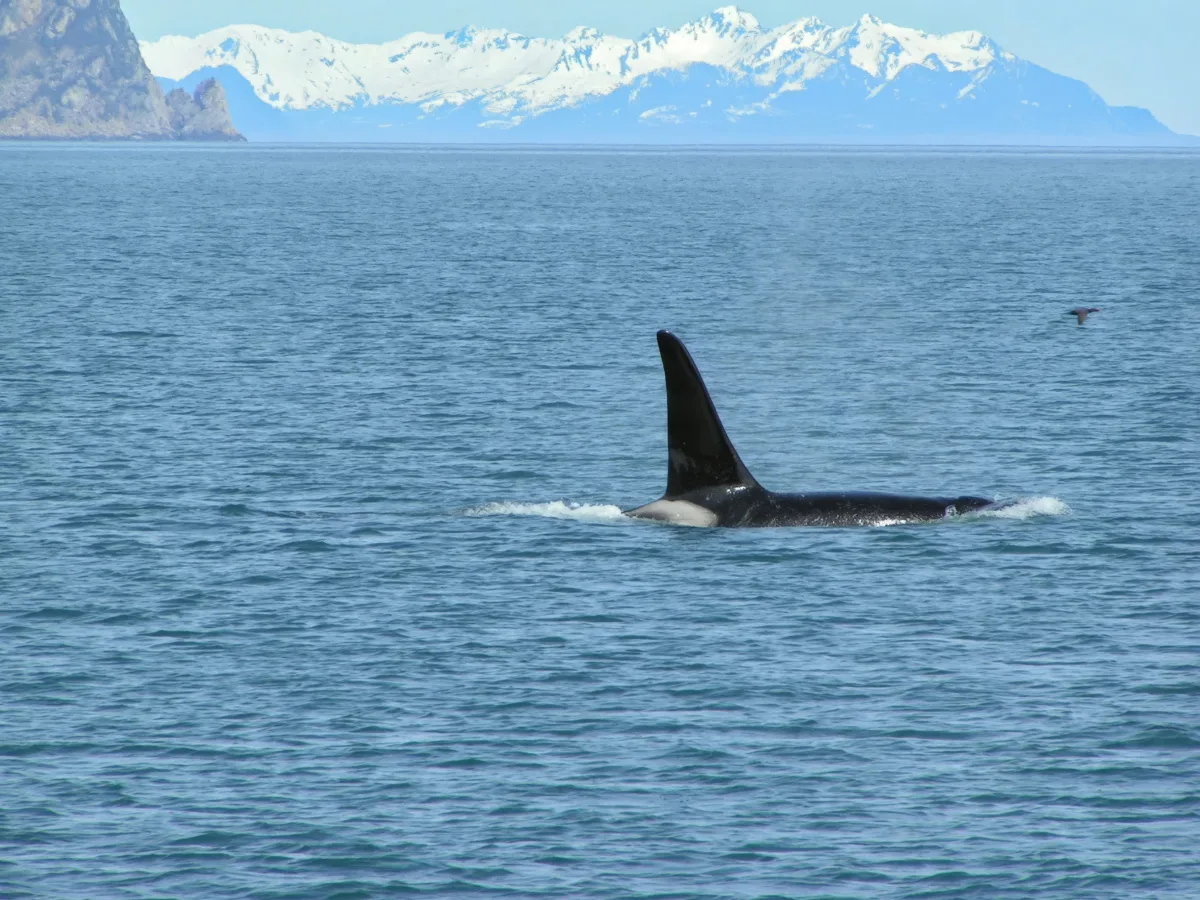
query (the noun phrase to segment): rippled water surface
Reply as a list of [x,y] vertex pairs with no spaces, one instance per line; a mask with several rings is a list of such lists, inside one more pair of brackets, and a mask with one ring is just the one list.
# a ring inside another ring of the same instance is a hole
[[[6,146],[0,150],[0,889],[3,897],[367,898],[403,895],[549,897],[1200,897],[1200,155],[1192,153],[856,152],[479,152]],[[703,530],[630,522],[617,512],[659,497],[665,482],[665,400],[653,332],[665,326],[687,340],[746,464],[767,487],[978,494],[1019,501],[1010,514],[930,525],[855,529]],[[1081,328],[1065,312],[1078,304],[1103,308]]]

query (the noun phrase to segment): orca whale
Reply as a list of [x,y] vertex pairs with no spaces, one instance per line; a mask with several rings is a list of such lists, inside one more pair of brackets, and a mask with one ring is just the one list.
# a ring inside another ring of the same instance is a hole
[[666,378],[669,462],[667,488],[662,499],[623,513],[630,517],[685,525],[717,527],[858,526],[930,522],[997,505],[981,497],[938,498],[859,492],[781,494],[764,489],[752,476],[730,442],[694,360],[683,343],[667,330],[656,335]]

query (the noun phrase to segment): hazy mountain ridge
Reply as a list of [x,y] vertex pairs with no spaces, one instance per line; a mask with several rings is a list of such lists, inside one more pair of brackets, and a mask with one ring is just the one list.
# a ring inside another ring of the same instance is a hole
[[190,95],[180,91],[167,98],[141,57],[139,46],[117,0],[0,0],[0,138],[69,139],[200,139],[243,140],[230,121],[227,101],[219,83],[205,84]]
[[442,35],[417,33],[380,45],[349,44],[310,31],[297,34],[254,26],[229,26],[195,38],[167,37],[141,45],[152,71],[168,84],[192,84],[198,78],[219,72],[229,88],[238,120],[253,136],[313,139],[403,139],[705,140],[765,140],[876,136],[1171,136],[1145,109],[1110,107],[1086,85],[1014,57],[978,31],[936,36],[864,16],[852,26],[835,28],[809,17],[768,30],[736,7],[725,7],[678,29],[657,29],[634,41],[579,27],[560,39],[533,38],[507,31],[466,28]]

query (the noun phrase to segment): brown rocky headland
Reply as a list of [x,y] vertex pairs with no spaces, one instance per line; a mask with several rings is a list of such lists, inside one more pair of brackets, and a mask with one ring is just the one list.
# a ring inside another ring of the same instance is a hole
[[117,0],[0,0],[0,139],[7,139],[245,140],[232,123],[223,88],[214,79],[201,84],[192,96],[179,89],[166,96],[143,60],[138,44]]

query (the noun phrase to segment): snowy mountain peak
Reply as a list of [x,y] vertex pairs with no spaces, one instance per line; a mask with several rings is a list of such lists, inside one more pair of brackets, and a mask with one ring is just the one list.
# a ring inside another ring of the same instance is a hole
[[577,43],[596,40],[603,36],[596,28],[588,26],[578,26],[565,35],[564,40],[570,43]]
[[715,23],[721,31],[732,31],[744,33],[760,31],[761,27],[759,21],[751,14],[742,10],[736,6],[724,6],[714,10],[705,20]]
[[986,67],[996,59],[1000,52],[997,46],[978,32],[961,32],[938,36],[915,29],[889,24],[872,15],[864,15],[849,32],[847,39],[853,64],[876,77],[892,80],[906,67],[917,64],[926,68],[943,68],[949,71],[970,71]]

